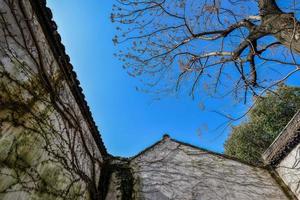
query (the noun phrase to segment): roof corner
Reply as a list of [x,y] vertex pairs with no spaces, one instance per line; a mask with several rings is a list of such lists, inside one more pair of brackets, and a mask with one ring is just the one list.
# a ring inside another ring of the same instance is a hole
[[267,149],[263,154],[262,157],[266,165],[276,166],[280,161],[286,157],[286,155],[290,153],[296,145],[297,146],[300,142],[300,110],[299,110],[290,121],[277,137],[273,142]]

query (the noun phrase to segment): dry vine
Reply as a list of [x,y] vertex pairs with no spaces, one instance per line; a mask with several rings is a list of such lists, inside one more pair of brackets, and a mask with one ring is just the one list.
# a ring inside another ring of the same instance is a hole
[[0,0],[0,92],[0,173],[0,198],[6,199],[12,198],[16,192],[30,198],[61,199],[80,199],[88,197],[92,199],[101,199],[100,176],[100,169],[103,164],[103,158],[90,134],[85,120],[82,115],[65,79],[43,35],[34,12],[27,1],[11,0]]

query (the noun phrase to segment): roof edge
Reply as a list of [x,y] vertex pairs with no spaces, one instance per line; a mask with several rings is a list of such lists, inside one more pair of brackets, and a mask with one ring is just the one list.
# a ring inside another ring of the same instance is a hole
[[289,122],[273,142],[262,155],[262,157],[266,165],[276,166],[280,161],[286,157],[286,155],[290,153],[294,148],[296,146],[300,143],[300,110],[298,110],[291,120]]
[[269,166],[267,169],[268,169],[269,173],[274,180],[283,192],[287,197],[288,199],[293,200],[298,200],[298,199],[295,194],[291,191],[290,187],[284,182],[277,172],[273,168]]
[[170,140],[178,143],[182,145],[188,146],[196,149],[201,150],[209,154],[213,155],[226,159],[238,162],[242,164],[249,165],[247,166],[254,167],[264,169],[268,169],[264,166],[263,166],[252,164],[234,157],[224,154],[216,152],[200,147],[184,142],[183,142],[173,139]]
[[179,141],[170,137],[171,136],[164,134],[166,135],[163,135],[162,139],[156,142],[150,146],[139,152],[137,155],[127,158],[130,162],[131,161],[140,156],[144,154],[153,148],[161,143],[168,141],[171,141],[177,143],[181,145],[187,146],[195,149],[200,150],[212,155],[220,157],[226,159],[238,162],[242,164],[249,165],[247,166],[254,167],[268,170],[268,168],[264,166],[255,165],[239,159],[234,157],[219,153],[197,146],[191,144],[186,142]]
[[30,4],[38,19],[40,25],[42,29],[50,47],[55,58],[56,59],[60,69],[62,71],[71,91],[79,107],[82,114],[86,121],[98,148],[102,155],[107,156],[108,154],[104,144],[102,140],[96,124],[93,118],[89,107],[85,99],[85,95],[83,94],[83,90],[80,85],[80,83],[75,72],[74,72],[72,64],[70,62],[70,57],[66,54],[64,46],[61,41],[61,37],[58,32],[56,23],[53,21],[53,17],[51,9],[47,7],[47,0],[29,0]]

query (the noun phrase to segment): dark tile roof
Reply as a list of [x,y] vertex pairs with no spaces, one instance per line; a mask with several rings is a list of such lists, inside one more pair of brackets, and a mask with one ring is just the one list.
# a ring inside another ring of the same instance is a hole
[[75,98],[79,106],[82,113],[88,124],[89,128],[96,143],[102,155],[107,155],[107,151],[101,138],[101,136],[95,123],[93,119],[92,114],[88,105],[85,99],[82,88],[80,87],[80,83],[75,72],[74,72],[72,64],[70,62],[70,57],[66,54],[64,45],[62,44],[60,35],[57,31],[57,25],[53,20],[53,16],[51,11],[46,5],[46,0],[29,0],[34,12],[37,16],[41,26],[48,41],[52,51],[66,80],[67,81],[71,91]]
[[300,142],[300,110],[299,110],[278,136],[273,142],[267,150],[263,153],[263,157],[264,161],[267,165],[276,166],[281,160],[285,158],[286,155],[292,151],[294,147],[298,145]]

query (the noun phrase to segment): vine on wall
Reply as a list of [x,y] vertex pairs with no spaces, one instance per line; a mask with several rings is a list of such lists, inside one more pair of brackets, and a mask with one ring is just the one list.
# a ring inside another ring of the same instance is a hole
[[85,120],[81,114],[78,106],[68,86],[49,47],[34,13],[27,1],[9,0],[0,0],[0,134],[0,199],[13,199],[13,195],[22,194],[23,198],[38,199],[98,199],[100,195],[99,181],[100,177],[99,171],[103,163],[103,158],[90,134]]

